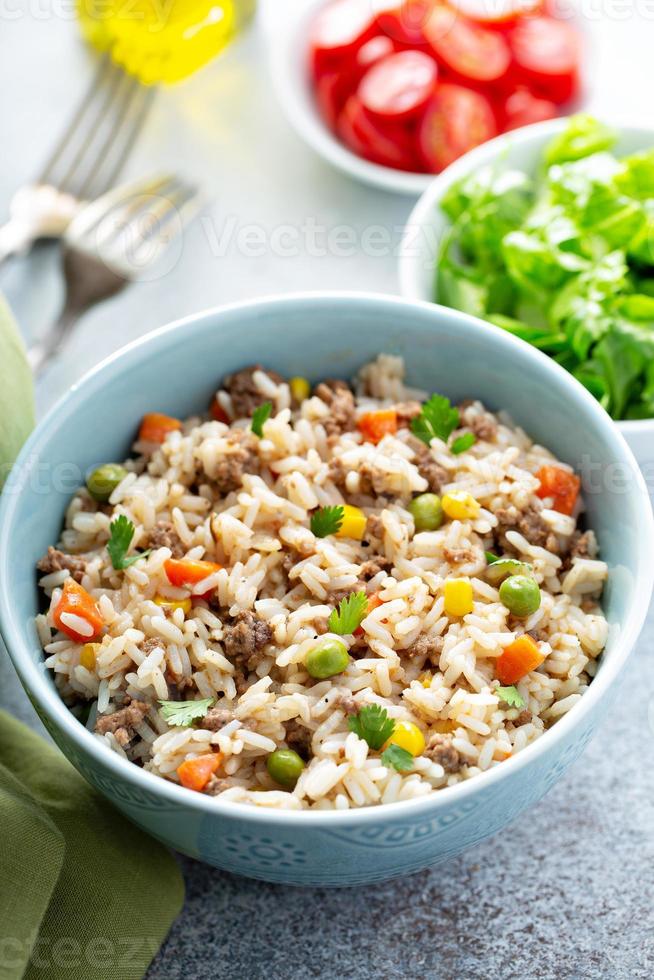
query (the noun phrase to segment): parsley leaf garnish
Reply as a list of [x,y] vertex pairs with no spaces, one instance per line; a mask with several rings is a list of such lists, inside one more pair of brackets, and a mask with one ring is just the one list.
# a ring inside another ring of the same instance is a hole
[[256,408],[252,416],[251,427],[252,432],[260,438],[263,436],[263,426],[270,416],[272,411],[272,403],[269,400]]
[[367,614],[368,598],[365,592],[354,592],[342,599],[337,608],[332,611],[328,620],[328,627],[331,632],[341,635],[353,634]]
[[140,559],[147,557],[151,553],[149,549],[126,558],[135,530],[135,525],[124,515],[119,515],[110,525],[110,537],[107,543],[107,550],[114,569],[119,570],[125,569]]
[[381,756],[381,761],[383,765],[394,768],[401,773],[410,770],[413,765],[414,757],[406,749],[391,743]]
[[312,514],[310,524],[311,530],[316,537],[322,538],[335,533],[339,530],[343,522],[344,516],[344,508],[341,504],[337,506],[328,506],[320,508]]
[[388,716],[386,709],[377,704],[371,704],[361,708],[357,714],[349,717],[348,723],[349,729],[365,740],[372,749],[379,750],[393,733],[395,726],[394,720]]
[[508,686],[504,687],[500,686],[493,691],[500,699],[511,707],[519,708],[524,706],[524,700],[515,686]]
[[459,423],[459,412],[457,408],[453,408],[450,401],[445,397],[434,393],[428,401],[423,404],[420,415],[411,420],[411,431],[428,446],[435,436],[446,442],[451,434],[457,427]]
[[206,699],[186,701],[159,701],[161,708],[161,713],[165,721],[172,727],[187,727],[191,725],[193,721],[204,716],[209,708],[213,704],[214,698],[206,698]]
[[476,436],[471,432],[463,434],[454,440],[450,448],[453,454],[458,455],[464,452],[473,446],[476,441]]

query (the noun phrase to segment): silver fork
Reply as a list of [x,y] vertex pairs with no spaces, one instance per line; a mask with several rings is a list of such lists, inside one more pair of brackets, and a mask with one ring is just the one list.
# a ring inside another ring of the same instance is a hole
[[57,354],[77,321],[91,306],[119,292],[131,281],[146,273],[199,209],[200,195],[196,187],[172,175],[163,175],[116,188],[80,210],[67,227],[63,237],[62,260],[66,292],[62,312],[42,339],[29,349],[28,358],[33,371],[37,376]]
[[27,250],[37,239],[45,237],[60,237],[80,205],[101,195],[113,185],[127,159],[148,112],[155,90],[141,85],[137,79],[127,74],[106,55],[102,57],[90,87],[82,99],[40,176],[35,181],[20,188],[10,202],[10,220],[0,227],[0,262],[10,255]]

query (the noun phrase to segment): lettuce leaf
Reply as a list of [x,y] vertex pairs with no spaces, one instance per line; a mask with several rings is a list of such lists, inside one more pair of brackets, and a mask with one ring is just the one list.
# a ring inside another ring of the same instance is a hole
[[614,132],[588,114],[579,114],[570,118],[569,127],[551,141],[545,152],[545,162],[548,167],[554,164],[577,160],[613,147],[617,138]]
[[546,148],[537,180],[511,169],[501,173],[501,166],[483,169],[450,187],[442,206],[452,223],[439,259],[438,300],[485,319],[548,354],[579,380],[615,418],[654,417],[654,154],[654,148],[620,159],[610,152],[616,134],[590,116],[572,117],[567,128]]

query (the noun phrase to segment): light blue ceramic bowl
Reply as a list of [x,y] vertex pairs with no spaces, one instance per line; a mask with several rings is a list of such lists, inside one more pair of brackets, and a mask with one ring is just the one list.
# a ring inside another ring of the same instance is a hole
[[[405,874],[443,860],[494,833],[540,798],[580,754],[610,703],[648,607],[654,570],[652,516],[643,480],[622,436],[586,391],[552,361],[507,334],[449,309],[378,296],[327,294],[276,298],[203,313],[153,333],[111,358],[77,384],[40,425],[24,449],[0,506],[0,624],[9,652],[26,689],[50,734],[79,771],[129,818],[170,846],[223,869],[266,880],[299,884],[348,885]],[[147,410],[162,410],[181,417],[204,408],[223,374],[257,360],[287,375],[348,377],[380,350],[404,355],[412,384],[456,398],[479,396],[492,408],[507,408],[520,425],[583,473],[590,520],[612,571],[604,602],[612,633],[597,676],[579,704],[539,741],[492,771],[425,799],[353,812],[282,813],[231,804],[186,791],[118,758],[83,728],[61,702],[43,662],[32,619],[38,607],[34,562],[58,536],[66,503],[86,468],[108,459],[121,459],[127,453],[138,420]]]

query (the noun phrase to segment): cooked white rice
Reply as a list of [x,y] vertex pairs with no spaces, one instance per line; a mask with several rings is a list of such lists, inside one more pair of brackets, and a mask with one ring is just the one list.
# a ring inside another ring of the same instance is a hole
[[[84,488],[70,502],[59,548],[87,559],[81,583],[97,601],[105,627],[93,670],[80,665],[82,646],[54,628],[52,614],[68,570],[52,571],[39,580],[52,602],[37,622],[46,657],[62,696],[76,710],[80,703],[92,703],[88,727],[135,699],[151,706],[128,741],[111,732],[99,736],[108,748],[174,782],[181,762],[212,750],[222,752],[222,764],[210,790],[224,799],[277,808],[345,809],[424,796],[501,764],[536,738],[581,699],[606,641],[607,625],[598,603],[608,568],[593,556],[562,559],[574,538],[577,521],[541,505],[535,472],[554,458],[502,415],[495,433],[457,456],[436,438],[428,452],[448,474],[442,491],[467,490],[482,506],[475,520],[447,520],[438,531],[416,533],[407,502],[428,487],[417,466],[420,445],[407,427],[373,445],[354,430],[329,439],[324,426],[331,409],[315,394],[293,409],[288,384],[257,370],[254,382],[274,407],[258,445],[259,474],[244,473],[240,488],[221,497],[212,484],[227,444],[229,425],[193,417],[159,447],[137,444],[125,478],[104,507],[95,505]],[[513,619],[486,578],[484,550],[493,547],[499,509],[537,507],[557,542],[556,551],[532,544],[516,529],[506,532],[506,546],[531,563],[542,594],[541,608],[525,621]],[[170,521],[188,557],[217,562],[224,567],[194,589],[196,595],[213,591],[212,603],[196,598],[188,615],[180,609],[166,615],[154,597],[183,599],[193,590],[172,588],[163,569],[171,548],[159,547],[124,571],[114,571],[105,548],[112,519],[125,513],[136,527],[132,548],[144,548],[157,522]],[[348,695],[358,707],[377,702],[395,719],[415,722],[428,741],[438,734],[459,761],[448,769],[428,754],[415,758],[411,771],[398,773],[348,727]],[[363,588],[384,601],[362,621],[364,636],[342,638],[354,655],[344,673],[320,682],[310,679],[303,663],[334,606],[333,595]],[[356,385],[357,414],[425,395],[405,389],[401,360],[383,355],[362,370]],[[510,708],[496,693],[495,663],[506,646],[525,630],[537,639],[545,662],[517,684],[525,708]],[[224,632],[237,613],[249,610],[270,627],[272,637],[250,673],[225,655]],[[361,506],[380,538],[367,534],[363,541],[331,536],[316,539],[310,529],[310,513],[317,507],[344,503]],[[293,791],[284,791],[268,776],[266,758],[285,745],[289,721],[303,727],[310,742],[309,761]],[[158,700],[212,698],[228,719],[219,731],[168,727],[158,708]],[[474,590],[474,610],[460,619],[444,614],[443,581],[451,576],[467,576]],[[390,564],[362,587],[361,567],[376,552]],[[426,634],[440,652],[431,660],[406,653]],[[462,410],[462,431],[486,412],[478,402]],[[230,395],[220,391],[219,401],[231,415]],[[334,458],[346,484],[335,482]],[[250,420],[240,419],[232,427],[247,430]],[[375,491],[361,478],[372,473]]]

